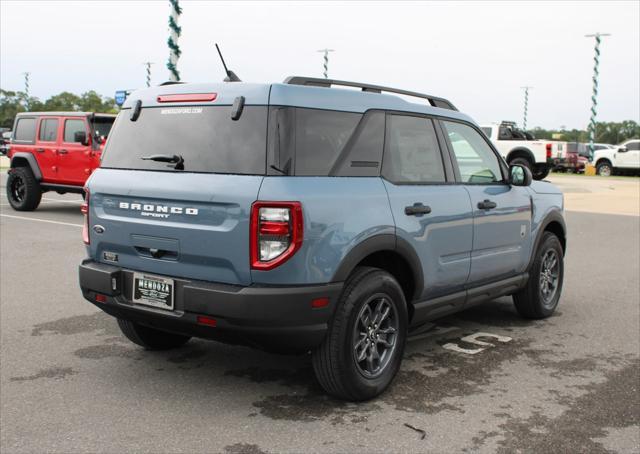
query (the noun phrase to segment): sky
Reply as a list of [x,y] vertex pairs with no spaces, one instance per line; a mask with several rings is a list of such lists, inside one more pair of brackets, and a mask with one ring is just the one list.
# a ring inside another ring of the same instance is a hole
[[[594,48],[594,40],[583,35],[596,32],[613,34],[604,38],[601,46],[598,121],[640,120],[640,1],[508,2],[211,2],[182,0],[179,71],[185,82],[222,81],[224,73],[212,43],[219,42],[229,67],[247,82],[282,82],[288,75],[322,76],[322,54],[316,50],[330,47],[329,77],[396,87],[444,97],[481,124],[510,119],[522,124],[524,97],[522,86],[532,86],[529,96],[528,127],[561,128],[586,128],[590,114]],[[152,85],[167,80],[169,1],[1,1],[0,6],[0,88],[7,90],[24,90],[23,72],[30,71],[30,93],[42,99],[63,91],[79,93],[93,89],[103,95],[112,96],[116,90],[145,87],[145,61],[152,61]]]

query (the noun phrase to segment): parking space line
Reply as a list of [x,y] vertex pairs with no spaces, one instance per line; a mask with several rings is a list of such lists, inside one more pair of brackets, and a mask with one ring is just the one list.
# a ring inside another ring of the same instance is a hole
[[3,217],[15,219],[32,221],[39,222],[50,223],[54,224],[71,226],[78,227],[83,227],[83,225],[81,224],[76,224],[58,221],[48,220],[44,219],[27,217],[10,215],[2,214],[0,214],[0,217]]

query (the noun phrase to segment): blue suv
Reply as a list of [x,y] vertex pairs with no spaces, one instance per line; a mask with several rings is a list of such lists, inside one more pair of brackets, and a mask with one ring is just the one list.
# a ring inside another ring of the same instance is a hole
[[386,87],[335,80],[293,77],[280,84],[169,84],[132,93],[119,114],[106,144],[101,165],[87,181],[83,237],[89,257],[78,268],[83,297],[116,319],[126,338],[149,350],[179,347],[194,336],[288,353],[311,352],[316,377],[328,394],[357,402],[379,395],[390,383],[400,367],[407,336],[434,319],[504,295],[512,295],[518,312],[526,318],[546,318],[554,312],[561,294],[566,237],[562,193],[546,181],[533,181],[529,169],[516,165],[509,168],[476,124],[445,99]]

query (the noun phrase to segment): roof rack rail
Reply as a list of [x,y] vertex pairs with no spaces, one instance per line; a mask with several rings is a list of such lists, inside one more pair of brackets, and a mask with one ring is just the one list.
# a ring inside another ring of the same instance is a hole
[[360,88],[365,92],[381,93],[386,92],[425,99],[429,102],[431,106],[457,111],[458,109],[449,101],[443,98],[433,96],[416,92],[375,85],[356,82],[345,81],[329,79],[298,76],[291,76],[284,80],[284,84],[324,87],[329,88],[332,86],[342,86]]

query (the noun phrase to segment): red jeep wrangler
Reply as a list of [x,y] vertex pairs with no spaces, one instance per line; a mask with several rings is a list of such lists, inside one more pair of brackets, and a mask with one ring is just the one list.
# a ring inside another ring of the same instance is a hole
[[82,194],[85,182],[94,169],[100,166],[100,158],[106,139],[115,119],[115,115],[80,112],[29,112],[18,114],[15,120],[10,150],[8,155],[11,160],[6,189],[9,203],[17,211],[32,211],[38,207],[43,192],[54,191],[63,194],[68,192]]

